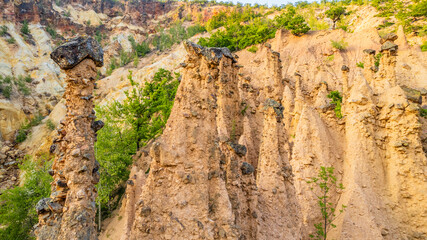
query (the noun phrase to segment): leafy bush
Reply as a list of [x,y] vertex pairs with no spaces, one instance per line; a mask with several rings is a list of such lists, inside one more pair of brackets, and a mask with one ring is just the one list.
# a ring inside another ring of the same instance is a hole
[[290,7],[286,12],[280,15],[275,17],[275,20],[277,28],[282,28],[286,29],[291,30],[291,33],[297,36],[300,36],[304,34],[310,30],[310,28],[306,23],[304,18],[300,15],[296,14],[296,11],[294,7]]
[[357,65],[355,66],[362,68],[364,68],[364,63],[363,62],[359,62],[355,64]]
[[8,33],[8,27],[4,25],[0,27],[0,36],[3,37],[7,35]]
[[342,15],[345,14],[346,10],[344,7],[340,6],[333,6],[325,12],[326,16],[331,19],[332,19],[333,23],[334,23],[333,27],[335,30],[336,22],[341,19]]
[[19,129],[17,134],[15,138],[15,140],[17,143],[21,143],[25,141],[27,138],[27,131],[26,131],[23,129]]
[[341,111],[342,97],[339,91],[332,91],[326,96],[332,100],[331,103],[335,105],[334,111],[337,118],[341,119],[343,117]]
[[256,53],[258,51],[258,47],[255,45],[254,45],[247,49],[249,52]]
[[[322,221],[318,223],[314,224],[316,230],[315,234],[310,234],[309,237],[319,240],[323,239],[327,240],[327,231],[329,226],[335,228],[336,226],[332,223],[336,218],[335,210],[336,211],[335,205],[330,199],[331,197],[329,193],[331,190],[344,189],[343,185],[337,183],[337,179],[334,173],[334,168],[321,166],[317,177],[313,177],[306,182],[315,186],[310,188],[316,196],[322,217]],[[342,205],[339,211],[341,214],[347,206]],[[316,187],[316,190],[313,188]]]
[[347,48],[348,44],[348,43],[343,40],[337,41],[335,41],[331,40],[331,44],[333,48],[340,50],[345,50]]
[[25,35],[28,35],[30,33],[29,29],[29,25],[27,20],[26,19],[23,23],[22,27],[21,28],[21,33]]
[[98,197],[102,207],[109,206],[110,201],[118,191],[118,186],[129,178],[129,171],[128,167],[132,162],[132,156],[140,147],[145,145],[150,140],[161,134],[171,111],[178,85],[178,73],[174,78],[171,72],[160,68],[155,74],[151,82],[147,81],[141,86],[132,80],[132,72],[129,73],[128,79],[131,83],[132,89],[126,93],[126,99],[121,103],[116,101],[104,107],[96,107],[97,115],[104,121],[105,125],[98,133],[98,140],[95,145],[96,149],[96,157],[101,166],[100,170],[101,176],[98,186]]
[[420,116],[426,118],[427,118],[427,109],[421,108],[420,109]]
[[12,44],[16,43],[16,42],[15,38],[11,37],[6,40],[8,42],[6,43]]
[[6,96],[6,99],[10,99],[12,91],[12,86],[10,85],[2,86],[4,85],[0,84],[0,93],[2,93],[5,98]]
[[24,240],[29,239],[34,239],[31,233],[33,227],[38,221],[38,217],[35,208],[35,206],[40,199],[50,196],[50,182],[52,181],[52,177],[46,171],[50,169],[52,161],[45,155],[42,157],[34,161],[27,156],[19,167],[24,174],[22,179],[24,179],[23,183],[15,188],[4,191],[0,196],[0,227],[0,239],[20,239]]

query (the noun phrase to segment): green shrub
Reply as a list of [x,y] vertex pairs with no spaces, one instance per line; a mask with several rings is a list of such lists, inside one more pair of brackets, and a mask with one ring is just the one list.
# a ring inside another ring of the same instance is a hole
[[420,109],[420,116],[426,118],[427,118],[427,109],[421,108]]
[[333,6],[325,12],[326,16],[331,19],[332,19],[334,25],[333,26],[333,27],[335,30],[336,22],[341,19],[342,15],[344,15],[346,11],[346,9],[344,7],[340,6]]
[[4,25],[0,27],[0,36],[3,37],[7,35],[8,33],[8,27]]
[[30,95],[30,93],[31,93],[29,88],[28,88],[23,80],[19,80],[18,78],[18,81],[16,81],[17,86],[19,91],[25,95],[26,96]]
[[10,99],[12,91],[12,86],[10,85],[5,85],[7,86],[0,85],[0,91],[3,95],[5,98]]
[[32,79],[30,75],[28,75],[24,77],[24,81],[28,83],[31,83],[32,81]]
[[56,39],[58,36],[58,34],[54,28],[53,28],[49,25],[47,25],[46,28],[46,32],[48,32],[50,36],[54,39]]
[[131,54],[130,52],[126,52],[123,50],[121,50],[119,55],[120,63],[120,67],[124,66],[131,62],[132,58],[131,60]]
[[[333,228],[337,227],[332,223],[337,217],[335,213],[336,210],[335,203],[331,201],[330,191],[344,190],[344,186],[340,183],[340,184],[337,183],[337,179],[334,173],[334,168],[321,166],[317,177],[313,177],[309,180],[305,182],[315,186],[310,188],[315,195],[318,201],[317,202],[321,212],[322,220],[321,222],[314,224],[316,230],[315,234],[310,234],[309,237],[311,238],[315,238],[316,240],[327,239],[327,233],[329,225]],[[342,214],[347,206],[343,205],[339,211]]]
[[277,28],[282,28],[290,30],[293,35],[300,36],[304,34],[310,30],[310,28],[307,24],[303,16],[296,14],[296,11],[294,7],[290,7],[286,12],[280,15],[275,17],[275,20]]
[[362,68],[364,68],[364,63],[363,62],[359,62],[355,64],[357,65],[355,66]]
[[4,78],[4,82],[7,83],[12,83],[13,78],[14,80],[13,76],[5,76]]
[[50,196],[50,182],[52,181],[52,177],[46,171],[50,169],[52,161],[45,155],[40,158],[41,159],[32,160],[27,156],[19,166],[20,169],[23,174],[23,182],[14,188],[4,191],[0,196],[0,227],[0,239],[16,239],[25,240],[34,239],[32,232],[32,228],[38,221],[38,217],[35,208],[35,206],[40,199]]
[[422,45],[420,47],[422,52],[423,52],[427,51],[427,41],[424,41]]
[[54,130],[56,127],[54,123],[53,123],[51,119],[49,119],[46,121],[46,125],[49,130]]
[[258,47],[255,45],[254,45],[247,49],[249,52],[256,53],[258,51]]
[[113,198],[122,192],[119,187],[129,178],[129,165],[132,164],[132,157],[140,147],[144,146],[152,139],[161,134],[170,114],[179,82],[178,80],[179,74],[173,76],[171,72],[160,68],[155,74],[151,81],[147,81],[142,85],[137,84],[132,77],[132,72],[129,73],[128,79],[132,87],[130,91],[126,92],[126,98],[122,103],[115,101],[105,106],[96,106],[97,116],[104,121],[105,125],[98,133],[96,145],[96,158],[99,162],[101,166],[100,170],[101,176],[98,185],[98,199],[101,204],[101,208],[109,214],[108,210],[111,206]]
[[130,42],[132,46],[133,51],[135,52],[138,57],[144,57],[148,52],[149,54],[150,50],[149,45],[145,42],[140,43],[136,43],[135,38],[134,40],[133,36],[129,36],[128,39]]
[[21,28],[21,33],[25,35],[28,35],[30,33],[28,21],[26,19],[23,23],[23,24]]
[[9,37],[6,41],[8,42],[6,43],[12,44],[16,43],[16,41],[13,37]]
[[344,50],[348,47],[348,43],[343,40],[337,41],[335,41],[331,40],[331,44],[333,48],[340,50]]
[[334,111],[337,118],[341,119],[343,117],[341,111],[342,97],[339,91],[332,91],[326,96],[332,100],[331,103],[335,105]]
[[381,53],[377,53],[374,58],[375,60],[374,64],[375,64],[376,67],[379,67],[380,63],[380,58],[381,60],[382,54]]
[[27,138],[27,131],[26,131],[23,129],[19,129],[16,135],[15,140],[17,143],[21,143],[25,141]]

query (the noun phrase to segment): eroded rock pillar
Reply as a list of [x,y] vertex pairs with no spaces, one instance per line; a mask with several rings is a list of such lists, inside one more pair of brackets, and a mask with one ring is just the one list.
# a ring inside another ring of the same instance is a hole
[[77,37],[60,46],[52,52],[51,57],[67,74],[67,86],[64,95],[66,101],[67,113],[65,119],[61,121],[58,131],[58,136],[51,147],[51,152],[57,154],[50,173],[53,177],[51,197],[40,200],[36,207],[39,215],[39,223],[36,230],[37,239],[47,239],[51,240],[58,239],[70,240],[75,239],[97,239],[95,219],[96,211],[95,199],[97,192],[94,185],[99,181],[98,164],[95,159],[94,150],[94,143],[96,139],[96,133],[104,124],[99,121],[94,121],[95,117],[93,109],[93,90],[98,67],[103,66],[103,52],[101,46],[92,38]]

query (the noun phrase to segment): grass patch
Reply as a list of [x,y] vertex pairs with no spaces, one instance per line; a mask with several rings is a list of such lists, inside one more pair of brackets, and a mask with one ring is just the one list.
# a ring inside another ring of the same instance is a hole
[[347,41],[346,43],[343,39],[338,41],[331,40],[331,43],[332,47],[341,51],[345,50],[348,46],[348,45]]
[[258,51],[258,47],[255,45],[254,45],[247,49],[249,52],[256,53]]
[[357,65],[356,66],[363,69],[364,67],[364,63],[363,62],[359,62],[355,64]]

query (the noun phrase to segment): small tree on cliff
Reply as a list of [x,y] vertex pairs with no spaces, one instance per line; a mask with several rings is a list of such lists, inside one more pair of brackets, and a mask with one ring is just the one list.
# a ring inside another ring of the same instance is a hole
[[132,72],[129,72],[128,79],[131,85],[131,90],[125,92],[126,98],[121,102],[115,101],[109,105],[96,107],[97,116],[104,121],[105,125],[101,130],[97,132],[96,153],[96,158],[99,162],[100,166],[100,180],[98,184],[98,201],[101,205],[103,216],[108,216],[116,206],[120,198],[114,197],[121,194],[121,185],[129,178],[129,165],[132,164],[132,157],[140,147],[144,146],[149,140],[158,136],[162,131],[170,114],[179,82],[178,79],[178,74],[173,75],[170,71],[160,69],[155,74],[152,80],[146,82],[142,85],[135,82],[132,77]]
[[343,14],[344,15],[346,11],[346,9],[344,7],[340,6],[334,6],[325,12],[325,13],[328,18],[332,19],[334,26],[333,24],[333,28],[334,30],[336,26],[336,22],[340,20]]
[[310,29],[302,15],[296,14],[296,11],[294,7],[289,7],[287,11],[287,12],[275,17],[276,26],[279,28],[283,28],[286,29],[291,30],[291,33],[296,36],[300,36],[306,33],[310,30]]
[[[310,234],[309,237],[318,240],[326,240],[328,227],[330,226],[334,228],[337,227],[332,223],[336,218],[335,210],[336,212],[335,204],[331,200],[330,191],[333,190],[344,189],[343,185],[337,183],[337,179],[334,173],[334,167],[327,167],[321,166],[317,177],[313,177],[306,182],[314,186],[317,188],[311,187],[311,189],[316,196],[318,204],[320,208],[321,213],[322,217],[322,221],[314,224],[316,230],[315,234]],[[344,204],[338,212],[342,213],[346,207]]]
[[[172,73],[164,69],[160,69],[154,76],[152,81],[147,81],[142,87],[132,79],[132,72],[130,71],[128,78],[132,87],[131,91],[125,92],[126,98],[122,103],[116,101],[111,105],[110,109],[113,115],[120,121],[130,126],[134,132],[137,150],[148,141],[161,133],[171,111],[176,92],[179,82],[172,77]],[[176,78],[179,76],[176,73]]]

